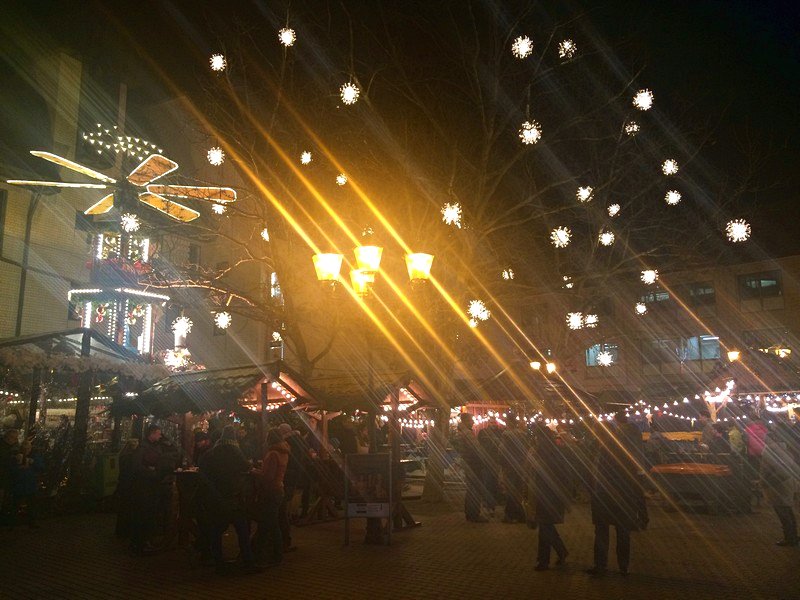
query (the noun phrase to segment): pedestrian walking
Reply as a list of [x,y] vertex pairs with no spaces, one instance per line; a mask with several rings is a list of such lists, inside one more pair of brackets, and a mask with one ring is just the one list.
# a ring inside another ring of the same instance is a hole
[[498,502],[499,490],[499,476],[500,472],[499,459],[499,449],[503,432],[500,428],[495,417],[490,417],[485,427],[479,431],[477,436],[481,457],[481,467],[480,471],[481,489],[483,493],[483,501],[489,514],[493,516]]
[[282,518],[280,511],[285,508],[285,476],[290,459],[290,447],[281,429],[273,429],[268,432],[267,439],[268,449],[263,459],[261,469],[257,474],[258,482],[257,521],[258,527],[252,541],[254,554],[260,563],[265,563],[270,566],[280,564],[283,558],[284,548]]
[[539,426],[536,431],[535,452],[536,459],[534,472],[535,482],[534,489],[537,521],[539,533],[536,571],[549,570],[551,550],[555,550],[557,557],[556,565],[564,565],[568,552],[555,526],[564,522],[566,509],[568,502],[568,465],[558,445],[555,432],[546,426]]
[[481,513],[481,507],[482,487],[480,477],[482,465],[481,453],[476,436],[473,432],[473,416],[469,413],[461,413],[458,430],[453,440],[453,446],[460,456],[465,476],[466,491],[465,496],[465,515],[468,522],[484,523],[488,521]]
[[800,469],[788,450],[788,431],[781,426],[776,430],[767,434],[761,458],[761,475],[767,501],[771,504],[782,526],[783,538],[776,543],[779,546],[798,546],[798,533],[796,519],[793,511],[794,497],[797,482],[800,477]]
[[131,512],[130,549],[136,555],[151,554],[157,550],[152,543],[151,538],[156,529],[161,487],[161,475],[158,469],[163,448],[160,443],[162,432],[158,425],[150,424],[145,431],[145,438],[132,455],[131,460],[132,481],[130,490],[132,511]]
[[529,444],[527,434],[520,429],[516,415],[509,414],[507,421],[507,428],[502,434],[499,451],[500,459],[506,491],[506,501],[503,522],[508,523],[526,522],[526,516],[523,506],[525,483],[525,464]]

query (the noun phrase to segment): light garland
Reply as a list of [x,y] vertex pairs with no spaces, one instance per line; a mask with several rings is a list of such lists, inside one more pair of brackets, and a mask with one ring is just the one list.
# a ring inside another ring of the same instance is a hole
[[597,364],[603,367],[607,367],[612,365],[614,361],[613,360],[613,355],[609,352],[603,351],[598,354],[596,358],[597,360]]
[[220,215],[225,213],[227,209],[226,209],[225,205],[217,203],[213,203],[212,206],[212,211],[216,214]]
[[563,287],[566,289],[571,289],[574,287],[574,283],[572,280],[571,276],[563,276],[562,279],[563,283]]
[[260,233],[260,237],[266,242],[270,242],[270,237],[269,232],[267,226],[264,226]]

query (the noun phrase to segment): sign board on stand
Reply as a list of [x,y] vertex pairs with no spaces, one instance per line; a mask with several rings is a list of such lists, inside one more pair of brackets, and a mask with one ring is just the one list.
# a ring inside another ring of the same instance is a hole
[[[392,514],[392,493],[391,456],[388,452],[374,454],[349,454],[345,458],[345,545],[349,545],[349,519],[354,518],[374,518],[391,520]],[[391,543],[391,523],[387,528],[389,543]]]

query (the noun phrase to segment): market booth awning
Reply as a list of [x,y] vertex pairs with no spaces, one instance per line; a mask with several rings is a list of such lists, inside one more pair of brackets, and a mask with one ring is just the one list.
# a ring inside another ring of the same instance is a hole
[[[106,336],[92,329],[75,328],[69,330],[28,335],[0,340],[0,362],[5,365],[44,366],[47,357],[57,356],[79,358],[84,354],[92,358],[118,363],[126,362],[145,363],[145,359],[133,350],[121,346]],[[84,338],[88,334],[88,350],[83,348]]]
[[310,384],[315,392],[314,404],[310,407],[331,411],[350,411],[357,410],[368,411],[382,405],[390,405],[393,393],[402,396],[399,401],[406,405],[410,405],[410,410],[436,405],[436,397],[430,389],[411,375],[408,371],[385,370],[373,372],[371,377],[367,372],[352,371],[334,375],[320,375],[311,379]]

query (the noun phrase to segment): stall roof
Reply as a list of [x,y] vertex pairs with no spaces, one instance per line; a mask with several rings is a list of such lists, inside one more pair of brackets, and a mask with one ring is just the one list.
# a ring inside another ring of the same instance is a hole
[[412,377],[408,371],[394,370],[373,371],[371,387],[368,373],[357,371],[344,372],[336,375],[321,375],[311,378],[310,383],[315,392],[316,405],[323,409],[334,410],[365,409],[388,402],[391,393],[399,388],[405,388],[418,405],[433,405],[433,396],[426,386]]
[[124,362],[146,362],[144,358],[137,353],[118,344],[103,334],[92,329],[80,328],[69,329],[69,330],[28,335],[0,340],[0,349],[9,348],[43,354],[56,354],[80,357],[83,337],[85,333],[89,333],[91,340],[89,356]]

